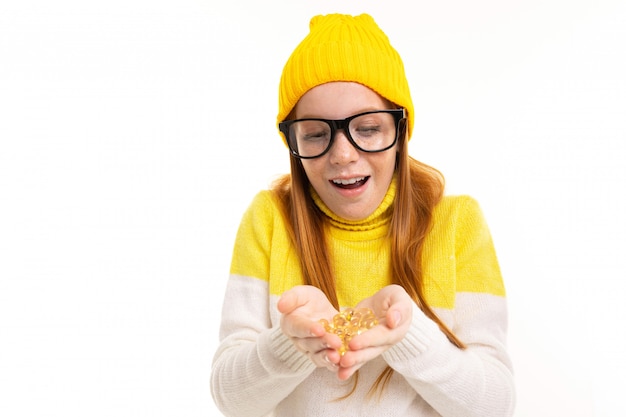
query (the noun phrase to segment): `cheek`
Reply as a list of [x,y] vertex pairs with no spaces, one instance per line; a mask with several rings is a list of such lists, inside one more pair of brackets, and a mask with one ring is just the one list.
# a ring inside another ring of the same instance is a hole
[[396,158],[397,152],[391,152],[388,154],[380,154],[381,158],[373,161],[372,162],[374,169],[378,174],[386,174],[388,175],[395,172],[396,164]]
[[320,158],[312,160],[302,160],[302,166],[305,173],[310,183],[314,183],[319,180],[322,176],[323,164],[320,164]]

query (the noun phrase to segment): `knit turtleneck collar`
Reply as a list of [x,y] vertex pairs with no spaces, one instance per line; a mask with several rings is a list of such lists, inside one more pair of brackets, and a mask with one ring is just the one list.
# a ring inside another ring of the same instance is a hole
[[338,216],[327,207],[315,190],[311,187],[310,191],[313,199],[318,208],[324,213],[332,226],[342,229],[352,231],[361,231],[377,229],[388,224],[391,219],[393,203],[395,199],[396,191],[396,177],[395,174],[381,203],[373,213],[365,219],[353,221],[344,219]]

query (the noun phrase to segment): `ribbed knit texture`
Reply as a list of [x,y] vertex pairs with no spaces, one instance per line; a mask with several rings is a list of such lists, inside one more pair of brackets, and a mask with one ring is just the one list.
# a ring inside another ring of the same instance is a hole
[[[439,316],[468,347],[463,351],[452,345],[435,324],[414,304],[410,328],[404,339],[361,368],[356,392],[344,401],[333,401],[350,390],[351,383],[339,382],[333,372],[317,367],[282,333],[276,303],[282,293],[302,281],[300,267],[274,196],[269,191],[261,191],[256,197],[243,217],[235,244],[230,276],[224,300],[219,346],[214,357],[211,385],[213,398],[224,415],[240,417],[272,415],[276,417],[311,416],[343,416],[508,417],[513,413],[514,391],[511,364],[505,348],[507,321],[505,292],[489,231],[476,201],[467,196],[445,197],[434,211],[434,225],[425,242],[423,262],[426,298]],[[395,191],[393,183],[380,207],[373,215],[361,222],[351,222],[335,217],[315,195],[316,204],[329,216],[329,254],[335,261],[336,282],[340,303],[343,307],[352,306],[392,281],[389,275],[389,244],[386,238]],[[387,365],[396,371],[380,400],[367,398],[367,392]]]
[[409,138],[412,132],[414,121],[414,109],[403,63],[398,53],[391,45],[387,36],[378,26],[370,15],[364,14],[357,16],[338,14],[314,16],[310,22],[310,32],[295,49],[284,67],[279,86],[279,104],[277,123],[285,120],[300,98],[312,88],[325,83],[336,81],[357,82],[370,88],[388,100],[406,109],[407,113]]

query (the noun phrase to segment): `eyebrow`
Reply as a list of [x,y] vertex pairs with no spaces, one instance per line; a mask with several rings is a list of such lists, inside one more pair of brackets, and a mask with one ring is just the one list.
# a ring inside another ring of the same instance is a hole
[[365,113],[372,111],[385,110],[393,110],[398,108],[394,107],[392,103],[388,102],[387,105],[382,108],[377,106],[367,107],[362,108],[358,111],[354,112],[347,116],[339,118],[332,118],[324,117],[317,115],[307,115],[307,114],[296,116],[296,112],[295,110],[289,115],[294,117],[286,120],[306,119],[310,118],[313,119],[336,120],[342,120],[358,114]]

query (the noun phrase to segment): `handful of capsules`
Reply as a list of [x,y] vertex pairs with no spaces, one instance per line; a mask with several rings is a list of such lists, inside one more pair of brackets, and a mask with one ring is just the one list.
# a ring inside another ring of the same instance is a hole
[[368,308],[347,308],[337,314],[333,318],[332,323],[325,319],[319,320],[327,332],[336,334],[342,341],[342,346],[339,350],[339,354],[343,356],[348,349],[348,344],[353,337],[366,331],[378,324],[378,321],[373,311]]

